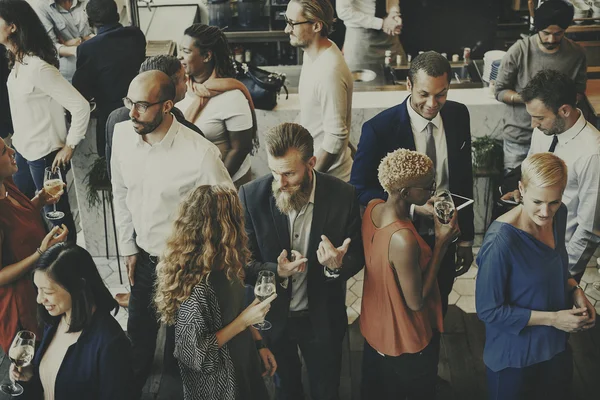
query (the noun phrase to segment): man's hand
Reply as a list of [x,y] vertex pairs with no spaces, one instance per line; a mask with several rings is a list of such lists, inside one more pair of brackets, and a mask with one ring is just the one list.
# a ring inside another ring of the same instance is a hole
[[263,348],[259,350],[259,354],[261,358],[263,364],[265,368],[265,370],[262,375],[263,377],[267,375],[273,376],[277,369],[277,364],[274,356],[272,352],[267,348]]
[[583,290],[577,289],[573,292],[573,297],[574,307],[579,308],[586,308],[587,310],[588,322],[580,330],[586,330],[591,328],[595,326],[596,312],[595,308],[587,298]]
[[434,213],[434,203],[435,199],[436,198],[432,197],[422,206],[415,206],[414,209],[414,213],[420,217],[424,217],[429,219],[433,219]]
[[341,246],[336,248],[325,235],[321,235],[321,241],[317,250],[317,257],[320,264],[326,267],[331,270],[336,270],[342,267],[342,261],[349,247],[351,240],[350,238],[346,238]]
[[305,271],[307,259],[298,252],[292,249],[292,261],[289,261],[287,257],[287,252],[284,248],[277,260],[277,274],[282,278],[286,278],[297,273]]
[[389,13],[383,20],[382,31],[391,36],[394,36],[396,31],[402,27],[402,21],[397,13]]
[[54,171],[57,167],[64,168],[69,163],[73,155],[73,151],[74,151],[70,146],[66,145],[56,154],[56,155],[54,160],[52,164],[52,168]]
[[134,274],[137,261],[138,254],[132,254],[134,255],[125,256],[125,263],[127,270],[128,276],[130,283],[131,286],[134,286]]
[[62,41],[62,45],[63,44],[67,46],[79,46],[82,42],[82,38],[77,37],[66,41]]
[[462,246],[458,245],[456,252],[456,276],[462,275],[468,271],[471,266],[473,262],[474,258],[472,247],[468,246]]

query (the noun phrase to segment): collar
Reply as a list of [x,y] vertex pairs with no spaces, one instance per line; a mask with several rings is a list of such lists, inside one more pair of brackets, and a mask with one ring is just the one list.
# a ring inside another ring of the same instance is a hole
[[163,147],[168,150],[172,145],[179,129],[180,124],[172,113],[170,114],[173,115],[173,120],[171,125],[167,133],[163,139],[159,142],[153,145],[149,145],[148,143],[143,140],[142,136],[136,133],[137,137],[136,138],[136,142],[138,146]]
[[578,119],[574,125],[566,131],[560,134],[556,135],[558,139],[558,143],[562,145],[566,144],[571,140],[578,136],[583,130],[587,124],[584,116],[580,109],[576,109],[579,111],[580,115]]
[[315,194],[316,184],[316,176],[317,174],[315,169],[313,167],[313,176],[312,189],[311,194],[309,199],[309,203],[311,203],[314,205]]
[[[50,7],[57,8],[56,0],[47,0],[47,2]],[[71,10],[77,6],[79,4],[77,0],[72,0],[72,3]],[[65,11],[67,10],[62,9]]]
[[97,30],[97,34],[99,35],[105,32],[122,27],[122,25],[118,22],[116,22],[116,23],[104,25],[98,28]]
[[417,134],[423,132],[427,126],[431,122],[438,129],[441,125],[441,118],[440,111],[431,121],[423,117],[414,110],[411,104],[411,96],[409,96],[407,100],[407,109],[411,123],[416,129],[418,131],[413,133]]

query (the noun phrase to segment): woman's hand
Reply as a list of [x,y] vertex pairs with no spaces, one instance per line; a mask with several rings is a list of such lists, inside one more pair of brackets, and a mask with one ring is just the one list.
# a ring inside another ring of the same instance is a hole
[[551,326],[568,333],[572,333],[576,332],[581,331],[583,327],[589,323],[589,318],[586,307],[582,307],[580,308],[576,308],[565,310],[558,311],[554,313],[554,317]]
[[10,363],[9,371],[9,375],[12,381],[17,381],[26,382],[30,380],[33,376],[33,366],[31,365],[24,367],[16,367],[16,364]]
[[263,364],[265,368],[265,370],[262,375],[263,376],[270,375],[268,376],[273,376],[277,369],[277,364],[274,356],[271,351],[267,348],[263,348],[259,350],[259,354],[261,358]]
[[51,231],[45,236],[40,245],[40,250],[43,252],[47,250],[50,247],[57,243],[65,241],[69,232],[66,226],[63,223],[60,227],[58,226],[53,227]]
[[276,292],[262,302],[256,299],[241,313],[239,317],[243,322],[245,327],[247,327],[264,321],[266,315],[270,309],[270,304],[277,296]]
[[458,213],[455,209],[452,218],[448,224],[441,223],[438,217],[434,215],[433,219],[435,227],[435,242],[447,246],[460,236],[460,229],[458,225],[457,218]]
[[591,328],[595,326],[596,312],[595,308],[587,298],[583,290],[577,288],[573,293],[573,297],[574,307],[579,308],[585,308],[586,312],[581,315],[587,316],[589,320],[580,330],[586,330]]
[[64,189],[66,188],[66,184],[63,183],[63,189],[55,195],[53,196],[48,193],[45,188],[41,189],[36,196],[39,200],[39,207],[42,207],[46,205],[52,205],[58,203],[61,197],[64,193]]

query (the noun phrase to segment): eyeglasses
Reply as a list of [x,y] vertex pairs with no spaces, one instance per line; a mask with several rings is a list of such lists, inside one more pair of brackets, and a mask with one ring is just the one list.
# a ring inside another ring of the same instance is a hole
[[163,103],[168,100],[162,100],[154,103],[140,102],[133,102],[130,98],[126,97],[122,99],[125,107],[130,110],[133,108],[140,114],[144,114],[148,109],[149,108],[155,105]]
[[437,184],[434,180],[431,186],[427,188],[419,187],[408,187],[411,188],[429,191],[432,197],[434,195],[437,189]]
[[284,15],[284,19],[287,25],[292,29],[297,25],[305,24],[309,23],[313,23],[314,22],[309,20],[298,22],[293,22],[293,21],[288,19],[287,16]]

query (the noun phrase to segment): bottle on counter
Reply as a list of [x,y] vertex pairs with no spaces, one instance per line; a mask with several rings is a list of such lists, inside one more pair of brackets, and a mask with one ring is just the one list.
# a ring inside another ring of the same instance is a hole
[[402,62],[402,56],[400,55],[396,55],[396,64],[398,67],[401,66]]
[[384,63],[385,67],[389,67],[391,63],[391,57],[392,53],[391,50],[386,50],[385,52],[385,56]]
[[463,55],[464,65],[469,64],[471,56],[471,50],[469,47],[465,47],[464,50]]
[[459,62],[460,60],[460,56],[457,54],[453,54],[452,57],[452,62]]
[[407,65],[410,67],[412,60],[412,56],[411,54],[407,54]]

